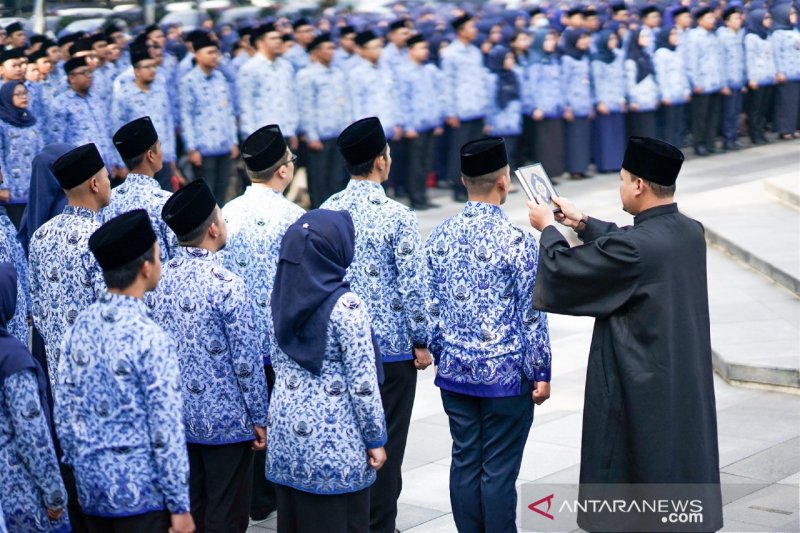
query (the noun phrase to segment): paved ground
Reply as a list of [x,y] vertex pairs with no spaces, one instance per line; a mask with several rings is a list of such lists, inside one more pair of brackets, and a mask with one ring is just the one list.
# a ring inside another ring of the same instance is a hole
[[[726,532],[778,531],[787,533],[800,531],[798,516],[798,486],[800,482],[800,395],[733,386],[715,376],[719,431],[720,463],[724,485]],[[578,480],[583,397],[587,357],[592,325],[592,319],[550,315],[550,323],[553,346],[552,399],[536,409],[533,428],[526,447],[519,482],[574,483]],[[451,441],[438,390],[433,384],[433,373],[430,369],[420,374],[404,468],[404,486],[400,501],[398,528],[409,533],[447,533],[456,531],[450,511],[448,484]],[[780,143],[710,158],[688,160],[679,181],[677,200],[725,186],[748,182],[793,168],[800,173],[800,141]],[[557,187],[562,195],[570,198],[584,211],[599,217],[627,223],[632,219],[620,210],[616,175],[601,175],[578,182],[562,181]],[[420,213],[421,232],[426,236],[435,225],[461,208],[444,196],[435,198],[441,208]],[[514,223],[529,229],[524,196],[521,192],[510,196],[505,209]],[[274,514],[270,519],[252,526],[251,532],[275,529]],[[800,250],[800,239],[778,244]]]

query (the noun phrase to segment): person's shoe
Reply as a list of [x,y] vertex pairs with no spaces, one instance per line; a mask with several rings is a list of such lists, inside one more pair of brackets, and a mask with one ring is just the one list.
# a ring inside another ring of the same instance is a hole
[[703,145],[696,145],[694,149],[695,150],[695,154],[699,156],[704,157],[709,155],[709,150]]
[[259,522],[267,519],[277,508],[273,506],[274,507],[269,507],[261,509],[255,510],[250,510],[250,519],[255,522]]
[[441,207],[439,204],[433,203],[429,201],[426,201],[424,204],[424,208],[427,209],[432,209]]
[[733,142],[726,141],[724,144],[724,150],[729,151],[737,151],[741,149],[743,147],[736,141],[731,141]]
[[410,205],[410,208],[415,211],[421,211],[425,210],[429,208],[427,204],[425,203],[412,202]]
[[761,145],[765,144],[765,141],[759,137],[751,137],[751,144],[755,146]]

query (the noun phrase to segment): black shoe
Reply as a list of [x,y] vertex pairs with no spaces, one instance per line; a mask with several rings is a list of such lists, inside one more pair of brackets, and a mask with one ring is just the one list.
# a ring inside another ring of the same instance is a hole
[[696,146],[695,147],[695,151],[696,155],[703,157],[708,156],[709,154],[709,150],[703,145],[698,145]]
[[741,149],[743,147],[736,141],[728,142],[726,141],[723,146],[724,150],[729,151],[737,151]]
[[415,211],[421,211],[425,210],[429,208],[428,204],[424,203],[413,202],[410,204],[410,208]]
[[434,203],[427,201],[424,203],[426,209],[433,209],[441,207],[439,204]]
[[267,507],[267,508],[256,510],[251,509],[250,514],[250,519],[255,522],[266,520],[276,509],[276,507]]

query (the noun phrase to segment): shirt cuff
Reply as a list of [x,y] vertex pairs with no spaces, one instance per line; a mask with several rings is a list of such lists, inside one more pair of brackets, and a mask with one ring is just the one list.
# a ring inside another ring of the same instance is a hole
[[551,373],[550,368],[546,369],[535,369],[534,374],[534,381],[539,382],[551,382]]

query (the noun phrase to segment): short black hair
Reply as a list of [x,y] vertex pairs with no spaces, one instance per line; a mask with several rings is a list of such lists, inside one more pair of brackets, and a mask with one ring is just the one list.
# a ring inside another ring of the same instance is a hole
[[347,163],[345,163],[346,170],[351,176],[366,177],[370,175],[374,167],[374,161],[379,157],[386,157],[388,143],[376,157],[366,162],[354,165]]
[[190,246],[199,244],[202,241],[205,234],[210,226],[218,221],[218,210],[216,206],[209,216],[198,227],[186,234],[177,236],[180,244],[184,246]]
[[674,183],[670,186],[659,184],[636,175],[630,173],[631,177],[631,181],[635,181],[636,179],[640,179],[647,184],[657,198],[666,198],[674,196],[676,189],[676,184]]
[[508,165],[501,168],[483,175],[470,177],[462,174],[464,180],[464,184],[468,191],[480,194],[486,194],[492,190],[500,177],[508,173]]
[[[129,159],[122,159],[127,169],[131,170],[139,166],[143,162],[146,151],[134,157]],[[158,153],[157,150],[158,141],[148,148],[148,150]]]
[[135,282],[142,265],[147,261],[151,262],[155,262],[155,243],[150,249],[135,259],[124,265],[111,270],[104,270],[103,275],[106,286],[110,289],[118,289],[123,290],[129,287]]

